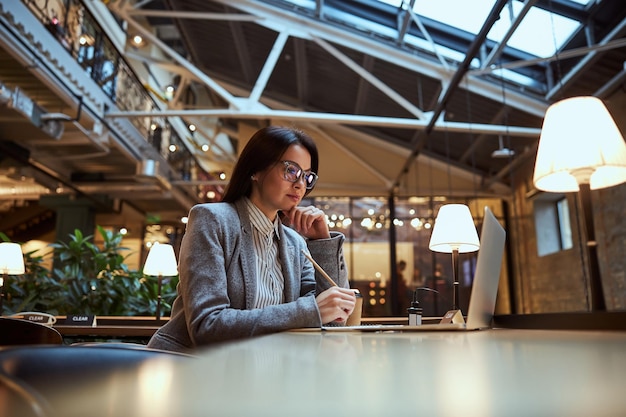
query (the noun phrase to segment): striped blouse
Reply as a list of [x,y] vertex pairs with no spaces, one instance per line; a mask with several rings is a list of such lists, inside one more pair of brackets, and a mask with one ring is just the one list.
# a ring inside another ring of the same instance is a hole
[[256,258],[257,284],[257,291],[255,297],[254,308],[262,308],[266,306],[280,304],[284,302],[284,279],[278,253],[278,243],[277,241],[280,237],[278,230],[280,224],[278,217],[272,223],[259,208],[254,205],[248,198],[245,198],[246,203],[251,222],[253,226],[253,240]]

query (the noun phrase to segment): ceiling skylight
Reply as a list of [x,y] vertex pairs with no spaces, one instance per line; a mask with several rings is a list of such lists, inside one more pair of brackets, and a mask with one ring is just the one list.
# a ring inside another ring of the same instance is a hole
[[[554,55],[570,38],[581,25],[576,21],[565,17],[533,6],[517,28],[508,42],[508,46],[529,53],[538,57],[548,57]],[[510,14],[508,7],[504,9],[499,19],[494,25],[488,35],[488,39],[499,42],[510,28],[516,16],[518,16],[523,7],[521,2],[515,1],[511,3],[513,9]],[[481,1],[491,3],[487,0]]]
[[[536,6],[531,7],[524,16],[520,17],[524,9],[525,1],[514,0],[507,3],[486,38],[497,45],[505,40],[508,53],[508,60],[524,60],[530,57],[543,58],[552,57],[563,48],[582,27],[580,22]],[[402,11],[410,4],[410,0],[356,0],[350,2],[351,7],[335,7],[334,1],[322,2],[322,18],[334,22],[341,22],[347,26],[367,33],[379,35],[381,39],[386,39],[436,54],[450,62],[462,62],[467,51],[462,49],[463,42],[431,43],[430,34],[416,30],[417,22],[411,22],[413,29],[402,34],[402,39],[398,39],[400,33],[396,25],[379,13],[400,16]],[[478,34],[495,4],[495,0],[415,0],[412,12],[420,19],[429,33],[428,22],[438,22],[439,26],[432,33],[445,31],[446,26],[450,28],[451,38],[462,31],[472,35]],[[507,70],[499,75],[520,85],[532,88],[537,82],[532,75],[523,71]],[[315,0],[281,0],[299,8],[314,11],[319,5]],[[561,0],[575,9],[582,9],[595,0]],[[470,64],[475,68],[480,67],[482,63],[477,58]],[[364,7],[368,4],[373,6],[378,3],[380,9]],[[359,4],[363,5],[362,13],[357,13]],[[515,27],[514,33],[509,34],[511,27]],[[498,57],[495,55],[493,63],[497,63]]]
[[[557,14],[533,6],[508,42],[508,46],[538,57],[548,57],[554,55],[556,49],[560,48],[580,26],[578,22]],[[412,10],[419,16],[438,21],[446,25],[474,34],[479,32],[494,4],[493,0],[439,0],[435,1],[416,1]],[[514,1],[503,9],[499,19],[488,34],[488,39],[497,42],[501,41],[524,6],[521,1]],[[396,0],[379,0],[380,2],[398,7],[400,2]],[[579,0],[578,2],[584,4],[590,0]],[[449,12],[454,9],[454,13]]]
[[[538,7],[532,7],[507,43],[508,46],[537,57],[549,57],[562,47],[581,26],[579,22]],[[462,30],[472,34],[478,33],[494,5],[494,0],[416,0],[412,10],[419,16],[437,21],[453,28]],[[494,25],[488,35],[488,39],[498,43],[501,41],[523,8],[525,2],[519,1],[512,1],[503,10],[498,21]],[[312,9],[316,8],[316,2],[312,0],[285,0],[301,8]],[[403,5],[410,2],[401,0],[371,0],[389,5],[399,10]],[[595,0],[568,0],[574,3],[585,6]],[[370,31],[381,32],[381,25],[371,23]],[[389,36],[388,31],[397,28],[385,28],[382,34]],[[360,27],[365,19],[361,18]]]

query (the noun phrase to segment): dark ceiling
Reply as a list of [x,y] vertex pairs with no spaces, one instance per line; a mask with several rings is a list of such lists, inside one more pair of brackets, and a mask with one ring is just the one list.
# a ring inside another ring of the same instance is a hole
[[[594,1],[587,7],[568,0],[525,1],[524,6],[552,10],[581,22],[582,28],[553,56],[540,58],[485,38],[490,28],[518,0],[496,0],[477,35],[410,13],[409,8],[364,0],[239,1],[219,0],[169,0],[85,2],[85,9],[121,56],[118,66],[126,68],[152,94],[153,108],[132,110],[116,101],[126,87],[117,80],[115,97],[107,97],[85,72],[45,29],[34,24],[51,16],[26,16],[23,3],[36,10],[36,3],[0,0],[0,87],[24,92],[46,118],[48,129],[61,122],[65,130],[57,139],[19,118],[13,105],[0,104],[0,184],[4,189],[1,210],[15,212],[23,202],[64,190],[93,199],[131,204],[140,213],[160,212],[183,216],[193,203],[207,201],[206,194],[198,193],[199,186],[209,186],[218,193],[228,181],[217,178],[220,172],[228,173],[246,139],[257,128],[274,122],[300,125],[314,135],[322,151],[321,179],[314,193],[321,196],[382,196],[447,191],[505,197],[511,192],[508,173],[534,157],[543,116],[550,103],[572,96],[593,95],[603,99],[624,131],[626,124],[626,111],[623,107],[626,75],[626,4],[621,0]],[[147,120],[168,119],[180,142],[206,174],[190,181],[175,167],[173,156],[157,152],[149,142]],[[425,178],[424,164],[456,177],[435,183]],[[161,163],[155,176],[140,175],[142,164],[151,160]],[[510,76],[502,78],[500,70],[531,80],[523,85]],[[147,43],[134,46],[129,39],[140,33]],[[176,88],[169,100],[160,99],[169,84]],[[442,58],[442,49],[457,52],[457,59]],[[208,154],[197,150],[203,140],[212,147]],[[185,129],[190,122],[199,126],[195,136]],[[8,196],[10,187],[21,190],[19,196]],[[131,95],[148,95],[147,91],[125,92]]]
[[[435,44],[455,49],[466,55],[465,62],[448,61],[445,69],[434,53],[408,46],[402,36],[425,37],[406,11],[379,2],[334,0],[318,1],[313,10],[285,1],[252,1],[156,0],[146,3],[145,9],[171,11],[168,17],[145,15],[146,22],[164,42],[217,82],[244,97],[253,91],[275,49],[280,49],[258,101],[274,109],[289,109],[311,113],[371,116],[371,123],[343,122],[355,130],[410,150],[411,158],[424,153],[480,175],[487,180],[499,175],[498,181],[506,181],[502,173],[512,162],[512,158],[491,156],[500,146],[512,149],[516,155],[531,155],[538,138],[536,134],[517,134],[517,127],[539,129],[546,107],[556,100],[577,95],[595,95],[608,101],[613,94],[622,94],[626,56],[626,5],[620,0],[595,2],[587,9],[571,1],[529,1],[536,7],[552,10],[582,22],[585,26],[553,57],[540,60],[505,45],[492,60],[493,64],[482,71],[468,67],[472,58],[479,61],[499,46],[492,41],[425,19],[421,22]],[[343,13],[360,17],[394,29],[395,37],[386,37],[341,17]],[[536,81],[532,86],[517,85],[498,76],[495,68],[506,65]],[[494,9],[483,25],[487,31],[508,1],[494,1]],[[406,127],[396,121],[416,120],[412,107],[420,110],[423,127]],[[229,108],[229,102],[211,91],[212,105],[218,108]],[[220,123],[236,132],[239,118],[221,117]],[[480,133],[481,125],[494,125],[495,134]],[[444,122],[473,124],[475,128],[450,125],[447,129]],[[277,40],[282,34],[288,34],[284,46]],[[396,181],[403,174],[399,166]],[[382,84],[391,94],[373,83]],[[190,109],[198,103],[189,102]]]

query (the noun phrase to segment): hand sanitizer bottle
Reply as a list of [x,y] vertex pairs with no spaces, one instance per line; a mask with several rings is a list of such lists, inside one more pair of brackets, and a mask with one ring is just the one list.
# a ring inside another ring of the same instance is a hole
[[422,324],[422,309],[419,305],[419,303],[415,298],[411,303],[411,307],[407,308],[408,316],[408,322],[409,326],[417,326]]

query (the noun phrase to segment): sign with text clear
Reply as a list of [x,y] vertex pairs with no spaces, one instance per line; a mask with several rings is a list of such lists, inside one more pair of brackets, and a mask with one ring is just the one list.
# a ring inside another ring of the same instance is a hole
[[56,323],[56,317],[47,313],[39,312],[22,312],[12,315],[11,317],[17,318],[50,326]]
[[88,326],[95,327],[97,324],[95,315],[68,315],[65,320],[65,325],[84,326]]

